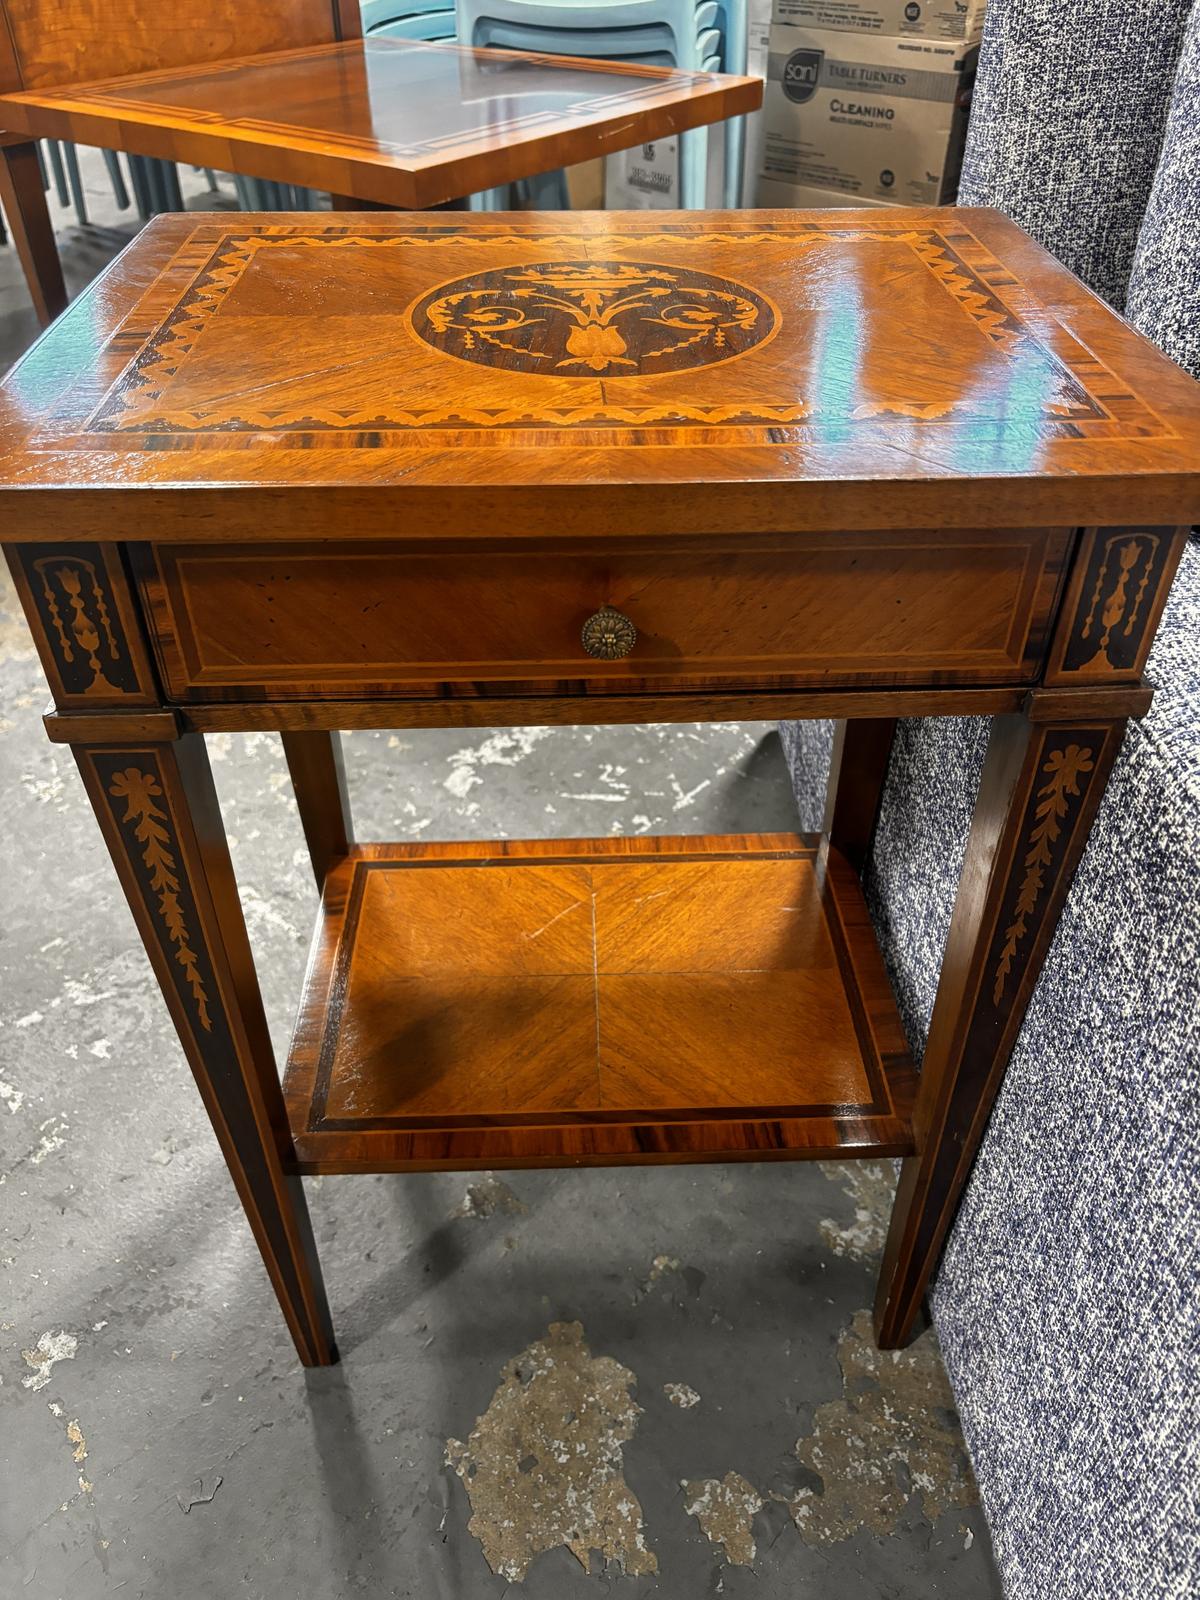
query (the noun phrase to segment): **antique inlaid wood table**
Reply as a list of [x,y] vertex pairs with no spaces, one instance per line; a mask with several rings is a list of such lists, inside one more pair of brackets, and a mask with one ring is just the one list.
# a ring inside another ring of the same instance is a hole
[[[53,690],[49,737],[69,743],[303,1361],[331,1362],[336,1351],[300,1184],[302,1174],[838,1156],[904,1157],[876,1310],[882,1345],[909,1337],[1126,724],[1150,704],[1143,669],[1188,523],[1200,513],[1200,389],[1009,223],[989,210],[832,212],[171,218],[157,220],[9,376],[0,413],[0,514],[10,562]],[[353,841],[336,729],[789,717],[840,719],[828,815],[823,834],[424,844]],[[896,717],[971,713],[995,718],[922,1071],[915,1074],[857,879],[874,823]],[[217,729],[281,732],[322,901],[285,1079],[277,1076],[202,735]]]
[[[352,39],[205,62],[162,66],[93,82],[87,55],[69,65],[62,57],[77,30],[68,22],[57,28],[28,4],[0,1],[0,90],[22,90],[0,95],[0,129],[12,130],[9,144],[0,132],[0,200],[8,211],[36,307],[45,321],[65,307],[66,295],[31,139],[64,139],[333,192],[335,207],[379,205],[420,209],[754,110],[762,101],[761,79],[626,63],[382,38]],[[143,35],[145,7],[139,7],[127,41],[120,23],[108,17],[105,47],[129,54]],[[309,2],[310,11],[340,16],[344,33],[351,7]],[[188,32],[175,25],[164,55],[170,56]],[[11,62],[5,60],[6,20],[15,38]],[[233,37],[242,36],[246,8],[239,4]],[[197,32],[211,25],[206,1]]]

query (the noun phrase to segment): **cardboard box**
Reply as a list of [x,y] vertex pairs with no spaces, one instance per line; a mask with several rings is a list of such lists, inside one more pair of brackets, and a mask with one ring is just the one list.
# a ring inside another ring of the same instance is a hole
[[747,204],[756,208],[769,209],[834,209],[857,207],[884,209],[890,208],[896,203],[850,196],[842,192],[791,184],[759,176],[752,192],[747,194]]
[[[677,139],[670,137],[607,157],[605,165],[604,204],[607,209],[677,209],[680,205],[678,185]],[[724,205],[724,134],[721,124],[709,127],[705,203],[707,209],[722,209]],[[763,161],[763,131],[761,110],[747,117],[743,186],[743,204],[748,204],[758,169]]]
[[939,204],[952,199],[957,187],[977,52],[973,46],[898,38],[869,37],[776,24],[771,29],[768,77],[764,107],[764,153],[761,171],[765,177],[892,203]]
[[774,21],[786,25],[885,36],[907,36],[940,41],[975,43],[981,38],[986,0],[775,0]]

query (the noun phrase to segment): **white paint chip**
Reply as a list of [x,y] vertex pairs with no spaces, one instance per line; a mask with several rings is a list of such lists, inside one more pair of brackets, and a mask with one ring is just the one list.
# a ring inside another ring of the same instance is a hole
[[23,1386],[33,1391],[41,1390],[49,1383],[52,1367],[59,1362],[75,1358],[78,1348],[78,1341],[75,1336],[65,1331],[47,1331],[41,1335],[33,1349],[22,1351],[23,1359],[34,1371],[22,1379]]
[[7,1105],[10,1112],[15,1113],[20,1110],[25,1098],[24,1092],[7,1082],[0,1080],[0,1103]]
[[40,1165],[52,1154],[63,1148],[66,1144],[65,1133],[69,1125],[65,1119],[51,1117],[42,1123],[39,1129],[40,1139],[38,1144],[29,1156],[30,1163],[36,1166]]
[[685,1383],[668,1383],[663,1386],[664,1392],[672,1404],[682,1409],[689,1409],[700,1403],[701,1398],[700,1394]]

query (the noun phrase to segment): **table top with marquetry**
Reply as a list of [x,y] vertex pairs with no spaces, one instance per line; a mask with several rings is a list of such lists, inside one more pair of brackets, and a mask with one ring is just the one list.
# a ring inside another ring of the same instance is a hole
[[[860,527],[1025,526],[1056,520],[1181,522],[1200,516],[1200,387],[1096,300],[1014,225],[989,209],[897,209],[888,211],[267,216],[200,215],[157,219],[10,375],[0,410],[0,497],[7,521],[71,538],[69,523],[122,537],[211,538],[325,535],[343,514],[359,538],[437,532],[596,534]],[[161,525],[164,494],[172,499],[171,527]]]
[[0,124],[19,132],[131,149],[341,192],[390,205],[423,208],[528,175],[600,156],[757,108],[762,101],[762,80],[741,76],[433,42],[367,38],[134,73],[95,82],[59,83],[0,96]]

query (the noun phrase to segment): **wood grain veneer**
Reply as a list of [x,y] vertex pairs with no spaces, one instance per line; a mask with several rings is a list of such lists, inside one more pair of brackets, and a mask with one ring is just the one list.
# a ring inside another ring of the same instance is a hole
[[[285,1083],[300,1159],[305,1169],[450,1165],[468,1150],[505,1165],[525,1159],[630,1162],[669,1149],[676,1159],[724,1159],[772,1148],[778,1155],[903,1148],[912,1066],[854,876],[840,861],[818,863],[815,840],[781,835],[357,847],[329,871]],[[437,1157],[430,1133],[450,1142],[452,1157]]]
[[25,358],[0,402],[0,504],[5,538],[115,538],[189,543],[311,539],[604,539],[857,530],[1179,526],[1200,515],[1200,409],[1196,383],[1114,317],[1013,225],[990,210],[573,214],[156,218],[87,300]]
[[[44,25],[49,5],[32,4],[20,59],[38,73],[0,96],[0,123],[16,132],[114,147],[162,159],[205,164],[393,206],[420,208],[753,110],[762,103],[762,80],[739,75],[690,72],[655,66],[373,37],[332,42],[329,4],[308,0],[295,37],[277,39],[275,8],[260,1],[238,8],[238,17],[260,24],[241,42],[223,26],[196,29],[197,55],[187,58],[188,24],[173,18],[132,30],[128,15],[90,69]],[[133,54],[138,66],[109,76],[111,63]],[[130,31],[142,39],[141,49],[128,49]]]
[[[575,680],[593,694],[755,682],[780,688],[821,684],[835,673],[843,683],[1019,682],[1033,680],[1045,649],[1070,538],[1067,530],[995,530],[957,533],[798,535],[782,540],[668,541],[627,552],[526,542],[473,549],[471,559],[383,544],[290,544],[277,549],[164,545],[138,559],[143,596],[166,681],[176,700],[310,698],[321,695],[410,694],[493,685],[503,693],[569,693]],[[590,614],[605,605],[617,608],[636,625],[636,644],[624,660],[595,661],[582,648],[581,627]]]

